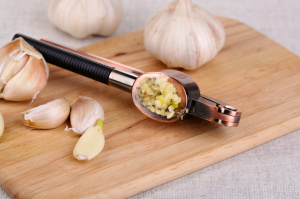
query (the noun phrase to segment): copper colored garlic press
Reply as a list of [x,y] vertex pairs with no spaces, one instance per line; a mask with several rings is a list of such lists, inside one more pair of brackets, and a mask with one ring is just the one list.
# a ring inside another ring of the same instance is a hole
[[[119,63],[84,52],[72,49],[44,40],[39,41],[24,35],[16,34],[13,39],[20,37],[24,38],[27,42],[37,49],[44,57],[47,62],[77,73],[128,92],[132,92],[132,98],[135,105],[141,112],[150,118],[162,122],[173,122],[185,118],[184,115],[193,115],[212,122],[216,122],[224,125],[234,127],[238,126],[241,115],[241,111],[233,106],[219,100],[208,97],[200,94],[199,88],[196,82],[191,77],[184,73],[174,70],[164,70],[157,72],[144,72]],[[138,89],[140,86],[140,80],[146,77],[153,78],[163,77],[165,76],[169,77],[168,81],[172,83],[177,89],[177,93],[181,98],[181,102],[176,110],[177,114],[168,120],[167,117],[156,114],[141,105],[141,100],[138,94]]]

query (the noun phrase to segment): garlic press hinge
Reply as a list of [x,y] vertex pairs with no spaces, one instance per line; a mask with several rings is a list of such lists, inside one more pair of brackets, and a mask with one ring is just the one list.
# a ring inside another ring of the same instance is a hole
[[193,115],[212,122],[216,122],[226,126],[230,126],[234,127],[238,126],[240,120],[241,112],[236,108],[221,101],[208,97],[204,96],[201,96],[197,99],[192,99],[191,110],[190,108],[189,114]]

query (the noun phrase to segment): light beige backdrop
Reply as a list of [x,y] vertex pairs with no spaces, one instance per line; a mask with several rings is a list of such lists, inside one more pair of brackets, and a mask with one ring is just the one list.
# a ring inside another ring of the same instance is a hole
[[[224,198],[228,199],[253,198],[300,198],[300,130],[251,150],[226,160],[140,194],[131,198],[136,199],[157,198],[161,199],[194,198]],[[193,0],[214,14],[239,20],[255,28],[296,54],[300,57],[300,0],[294,0],[217,0]],[[108,38],[95,37],[82,40],[76,40],[59,31],[48,22],[46,14],[47,0],[42,1],[36,0],[0,0],[0,47],[10,41],[14,34],[18,32],[37,38],[45,38],[75,48],[79,48]],[[156,12],[168,4],[171,0],[123,0],[124,10],[123,19],[119,28],[113,37],[138,30],[143,28],[147,20]],[[0,187],[0,199],[8,199],[10,198]]]

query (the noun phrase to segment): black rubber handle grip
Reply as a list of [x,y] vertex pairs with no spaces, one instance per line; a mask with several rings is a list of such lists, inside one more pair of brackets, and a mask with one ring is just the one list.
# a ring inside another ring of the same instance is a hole
[[20,34],[16,34],[13,38],[13,40],[19,37],[21,37],[28,43],[41,53],[47,62],[68,70],[90,78],[108,85],[109,77],[110,73],[114,68],[105,65],[86,58],[75,54],[65,50],[59,48],[38,40],[29,37],[25,35]]

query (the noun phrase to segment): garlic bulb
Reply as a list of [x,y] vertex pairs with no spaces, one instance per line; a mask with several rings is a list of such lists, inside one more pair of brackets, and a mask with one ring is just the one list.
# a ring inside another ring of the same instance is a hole
[[89,127],[94,126],[97,122],[98,118],[104,121],[104,111],[101,105],[95,100],[91,98],[85,96],[81,96],[76,100],[75,100],[71,106],[71,110],[70,119],[72,128],[67,128],[64,130],[73,130],[73,132],[79,135],[82,135]]
[[82,161],[86,161],[91,159],[98,155],[102,150],[104,146],[105,142],[105,140],[104,136],[102,132],[103,126],[103,122],[100,118],[95,126],[93,126],[89,127],[79,139],[74,148],[73,152],[73,156],[78,160]]
[[64,98],[60,98],[34,108],[24,112],[20,114],[22,114],[25,122],[25,126],[31,127],[37,129],[50,129],[58,127],[66,121],[69,115],[70,111],[70,106],[66,99]]
[[76,38],[84,38],[90,35],[95,35],[108,36],[114,33],[118,27],[120,23],[123,10],[122,4],[121,0],[71,0],[50,0],[48,6],[48,17],[51,23],[52,23],[59,29],[70,34],[72,36]]
[[190,0],[176,0],[168,5],[167,7],[156,14],[146,23],[144,34],[144,41],[145,49],[151,54],[169,67],[182,68],[190,70],[198,68],[215,57],[218,52],[220,51],[224,44],[225,40],[225,33],[224,28],[218,20],[207,11],[195,4]]
[[4,129],[4,120],[2,115],[0,112],[0,138],[2,136]]
[[0,98],[11,101],[23,101],[31,99],[35,97],[45,86],[49,75],[49,71],[48,66],[43,57],[40,53],[31,46],[22,38],[18,38],[13,41],[7,44],[0,49]]

